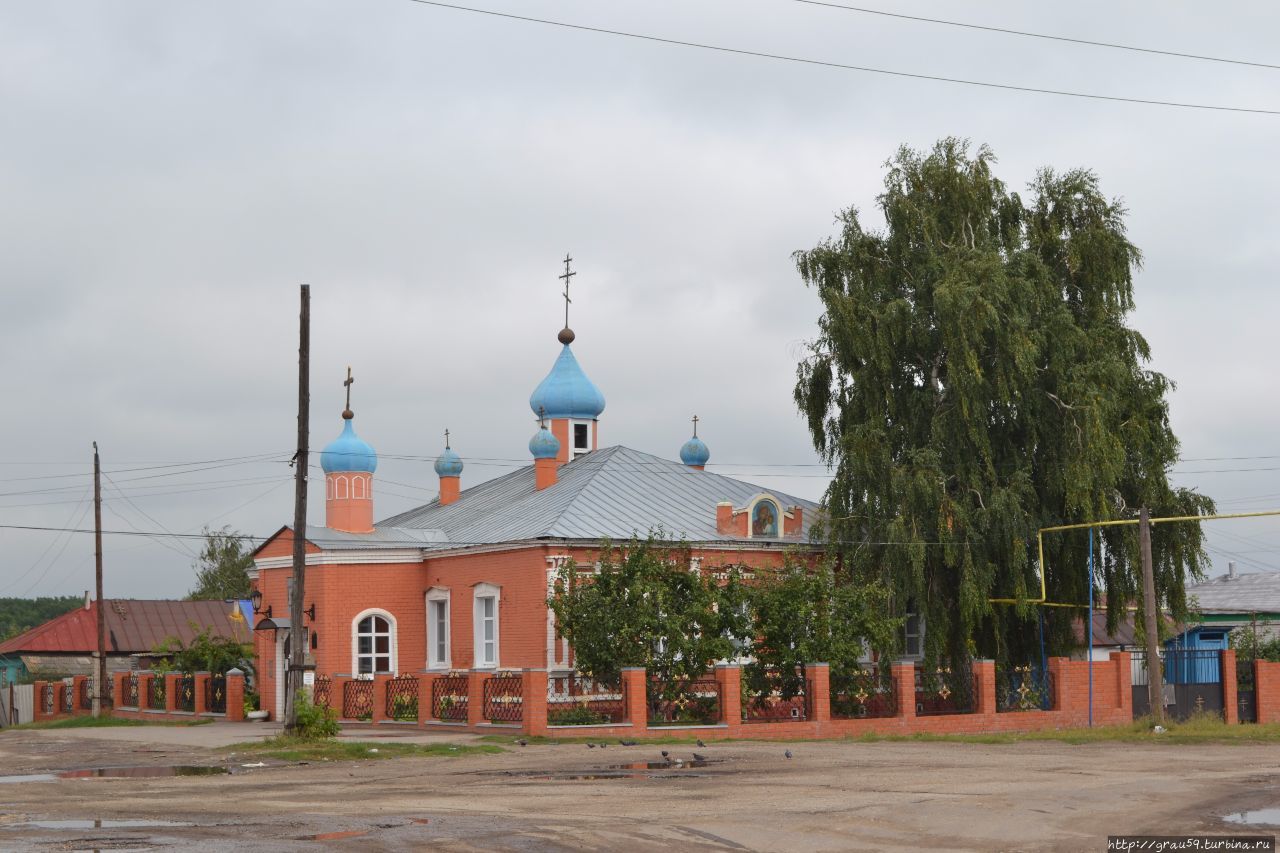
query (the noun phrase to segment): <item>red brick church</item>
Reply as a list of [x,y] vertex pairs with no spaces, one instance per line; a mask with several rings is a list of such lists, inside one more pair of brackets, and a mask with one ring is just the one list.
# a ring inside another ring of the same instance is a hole
[[[567,560],[592,563],[603,540],[620,541],[658,528],[691,544],[699,571],[714,571],[729,565],[756,567],[781,565],[784,553],[808,542],[816,504],[705,470],[710,451],[695,430],[675,461],[621,445],[600,447],[600,419],[606,403],[573,354],[574,333],[567,326],[558,333],[561,351],[528,402],[540,425],[529,443],[530,465],[466,489],[462,487],[463,459],[447,443],[435,462],[440,496],[423,506],[375,523],[374,500],[377,453],[355,431],[349,396],[340,436],[325,448],[320,458],[326,481],[326,525],[306,527],[306,620],[310,649],[319,675],[365,676],[473,669],[545,669],[554,674],[572,668],[567,642],[558,639],[546,599],[555,571]],[[283,704],[283,673],[287,663],[293,529],[284,526],[256,551],[254,576],[261,597],[255,640],[262,705],[277,717]]]

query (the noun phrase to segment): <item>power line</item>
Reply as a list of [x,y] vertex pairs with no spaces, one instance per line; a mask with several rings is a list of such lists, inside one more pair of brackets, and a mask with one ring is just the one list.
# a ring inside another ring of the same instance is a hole
[[841,63],[704,43],[590,26],[555,20],[513,14],[429,0],[408,0],[417,4],[592,33],[615,36],[650,42],[786,62],[797,64],[877,74],[896,77],[1047,95],[1189,109],[1268,115],[1280,115],[1280,110],[1236,107],[1097,94],[973,80]]
[[801,4],[914,21],[1010,35],[1048,40],[1180,58],[1280,70],[1280,65],[1151,48],[1034,32],[911,15],[817,0],[792,0]]

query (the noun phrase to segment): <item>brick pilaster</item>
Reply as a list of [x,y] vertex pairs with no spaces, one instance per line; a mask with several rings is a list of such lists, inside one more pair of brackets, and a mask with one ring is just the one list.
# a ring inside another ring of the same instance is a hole
[[721,721],[728,726],[730,736],[741,729],[742,723],[741,668],[736,664],[725,664],[715,666],[715,677],[720,687],[721,699]]
[[1068,674],[1068,659],[1064,657],[1049,657],[1048,662],[1049,676],[1053,685],[1053,710],[1069,714],[1074,711],[1081,711],[1087,720],[1088,709],[1087,704],[1087,694],[1084,702],[1078,708]]
[[390,676],[386,675],[375,675],[373,681],[372,722],[377,723],[389,719],[386,711],[387,689]]
[[987,659],[973,660],[971,664],[975,693],[975,705],[974,712],[979,715],[993,717],[997,712],[995,674],[995,661]]
[[432,699],[434,681],[441,676],[436,672],[423,672],[418,675],[418,722],[420,726],[434,717],[434,709]]
[[484,683],[491,675],[490,671],[471,670],[468,674],[468,717],[467,721],[469,726],[475,726],[487,722],[485,714],[483,688]]
[[178,683],[181,676],[179,673],[168,673],[163,676],[165,680],[165,687],[166,693],[165,697],[166,711],[172,713],[177,710],[178,690]]
[[244,721],[245,681],[245,674],[237,668],[233,668],[226,673],[226,720],[234,722]]
[[910,659],[903,659],[892,664],[892,676],[898,705],[897,714],[898,718],[911,719],[916,718],[915,673],[915,661]]
[[627,667],[622,670],[621,676],[625,689],[627,708],[627,715],[634,734],[643,734],[647,731],[648,703],[647,691],[648,681],[646,669],[642,667]]
[[813,663],[806,666],[809,679],[809,683],[806,687],[808,698],[810,720],[820,725],[824,725],[830,721],[830,668],[828,663]]
[[208,711],[206,700],[206,685],[212,674],[207,672],[193,674],[194,703],[193,704],[195,714],[202,714]]
[[1132,665],[1131,654],[1127,652],[1111,652],[1110,657],[1116,668],[1116,686],[1119,703],[1118,707],[1120,717],[1132,719]]
[[547,701],[548,677],[546,669],[524,669],[522,673],[522,732],[528,735],[546,735],[548,731]]

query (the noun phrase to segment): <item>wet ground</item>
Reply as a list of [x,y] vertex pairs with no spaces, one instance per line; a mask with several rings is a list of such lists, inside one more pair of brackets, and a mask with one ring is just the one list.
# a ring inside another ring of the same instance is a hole
[[1087,744],[1033,743],[990,745],[926,743],[710,743],[705,747],[637,745],[590,749],[581,744],[510,745],[504,754],[298,764],[264,763],[215,747],[244,737],[244,727],[183,734],[153,728],[0,732],[0,849],[5,851],[170,849],[259,851],[332,850],[558,851],[565,850],[1104,850],[1108,834],[1280,832],[1266,821],[1280,819],[1280,747],[1252,745]]

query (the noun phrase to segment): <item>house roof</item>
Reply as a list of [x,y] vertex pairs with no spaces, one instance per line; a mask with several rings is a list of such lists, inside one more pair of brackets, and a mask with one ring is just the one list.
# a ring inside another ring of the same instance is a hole
[[1223,575],[1186,587],[1189,604],[1194,596],[1198,611],[1206,613],[1234,613],[1245,614],[1257,612],[1280,613],[1280,573],[1266,572],[1256,572],[1237,576]]
[[[240,602],[229,603],[220,600],[202,601],[106,599],[105,624],[107,650],[113,654],[129,654],[149,652],[169,637],[176,637],[185,644],[207,627],[216,636],[251,642],[251,625],[245,620]],[[78,607],[0,644],[0,654],[29,653],[66,653],[89,654],[97,649],[97,602],[90,602],[88,607]],[[230,617],[233,612],[241,614],[239,621]]]
[[[431,532],[437,548],[546,538],[583,540],[622,539],[660,529],[666,534],[692,542],[750,542],[758,544],[781,544],[797,542],[797,537],[762,540],[757,536],[749,540],[717,532],[717,503],[728,501],[738,509],[762,493],[771,494],[785,510],[798,505],[804,510],[800,541],[806,541],[818,507],[816,503],[621,446],[615,446],[589,453],[559,467],[555,485],[537,491],[533,465],[464,490],[456,502],[442,506],[438,500],[375,524],[379,533],[390,534],[393,529]],[[322,537],[333,540],[333,531],[325,530]]]

